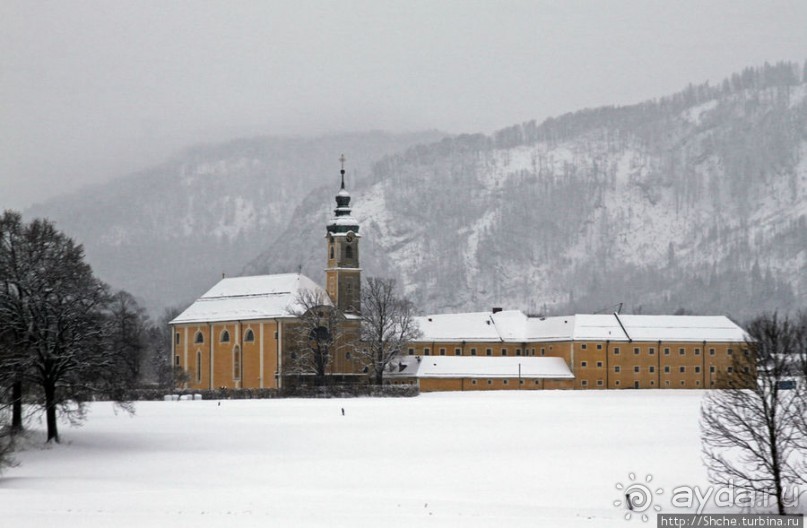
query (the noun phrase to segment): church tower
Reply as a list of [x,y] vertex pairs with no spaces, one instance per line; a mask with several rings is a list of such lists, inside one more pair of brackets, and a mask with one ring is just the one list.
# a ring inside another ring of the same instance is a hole
[[346,189],[344,179],[345,173],[344,164],[346,160],[343,154],[340,158],[341,166],[341,187],[336,196],[337,207],[334,211],[335,215],[327,225],[327,251],[326,290],[335,306],[344,313],[359,314],[360,308],[361,270],[359,266],[359,226],[356,220],[351,216],[350,195]]

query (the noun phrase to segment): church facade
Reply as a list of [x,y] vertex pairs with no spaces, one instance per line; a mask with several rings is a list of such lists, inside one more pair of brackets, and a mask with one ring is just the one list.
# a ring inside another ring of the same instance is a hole
[[[521,312],[494,309],[489,312],[429,315],[418,318],[421,336],[406,347],[384,372],[386,383],[419,385],[421,391],[579,389],[697,389],[718,387],[734,367],[733,355],[745,352],[746,333],[726,316],[657,316],[609,314],[580,314],[556,317],[530,317]],[[366,367],[350,351],[362,346],[358,340],[361,308],[360,236],[358,223],[351,213],[351,198],[344,184],[345,169],[342,157],[341,188],[337,193],[335,214],[326,227],[326,251],[325,288],[299,273],[222,279],[171,322],[174,364],[185,372],[187,389],[258,388],[280,389],[302,374],[294,365],[300,342],[292,337],[314,309],[321,315],[334,309],[344,320],[343,346],[334,348],[326,374],[341,380],[368,382]],[[304,306],[300,299],[313,297],[321,299],[318,306]]]

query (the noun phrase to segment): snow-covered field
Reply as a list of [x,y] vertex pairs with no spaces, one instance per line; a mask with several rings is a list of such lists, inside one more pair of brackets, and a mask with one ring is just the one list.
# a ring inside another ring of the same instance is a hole
[[[61,527],[365,526],[509,526],[594,527],[644,525],[638,517],[626,522],[614,501],[624,498],[614,484],[630,482],[629,471],[639,479],[652,474],[652,487],[668,491],[679,485],[706,485],[706,474],[700,462],[698,420],[701,391],[568,391],[428,394],[408,399],[369,399],[216,401],[140,402],[133,417],[106,403],[93,404],[86,424],[80,428],[62,427],[62,445],[43,447],[41,431],[17,458],[21,465],[5,471],[0,479],[1,527]],[[662,494],[655,503],[669,504]]]

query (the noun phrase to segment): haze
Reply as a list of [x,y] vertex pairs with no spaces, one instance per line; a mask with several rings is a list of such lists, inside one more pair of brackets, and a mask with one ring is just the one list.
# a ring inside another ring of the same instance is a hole
[[0,208],[22,208],[88,183],[103,181],[159,162],[185,145],[254,134],[305,135],[372,129],[400,131],[435,128],[450,132],[488,132],[512,124],[605,104],[627,104],[673,92],[691,82],[716,81],[744,67],[782,60],[803,61],[807,56],[807,2],[676,1],[662,2],[377,1],[133,2],[0,2]]

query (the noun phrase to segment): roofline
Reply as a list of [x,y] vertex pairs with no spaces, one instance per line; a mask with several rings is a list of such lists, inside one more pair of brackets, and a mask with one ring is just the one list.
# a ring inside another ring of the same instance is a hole
[[175,319],[169,322],[168,325],[171,326],[186,324],[215,323],[228,322],[253,321],[260,320],[291,319],[298,318],[294,315],[262,315],[258,316],[253,316],[234,318],[230,317],[226,318],[208,318],[194,319],[179,321]]

